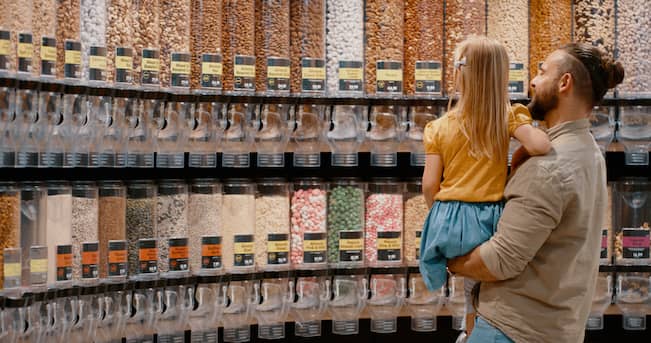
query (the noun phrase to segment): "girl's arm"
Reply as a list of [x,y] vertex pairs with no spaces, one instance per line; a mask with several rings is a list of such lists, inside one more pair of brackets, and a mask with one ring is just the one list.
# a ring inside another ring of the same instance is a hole
[[428,208],[431,208],[434,203],[434,199],[440,188],[441,178],[442,180],[443,166],[441,156],[437,154],[426,154],[426,162],[422,179],[422,189]]
[[541,130],[529,124],[525,124],[520,126],[513,132],[513,136],[518,140],[531,156],[544,155],[550,151],[551,147],[551,142],[547,134]]

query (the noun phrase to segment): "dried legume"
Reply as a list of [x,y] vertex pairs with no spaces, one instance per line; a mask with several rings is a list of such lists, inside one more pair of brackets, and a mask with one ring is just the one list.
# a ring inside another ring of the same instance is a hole
[[[403,48],[404,6],[404,2],[396,0],[383,1],[377,0],[368,0],[366,4],[366,41],[365,70],[366,92],[371,95],[377,92],[402,93]],[[396,78],[380,76],[383,80],[378,80],[378,71],[377,64],[384,61],[391,62],[390,65],[382,68],[399,71],[397,83]]]
[[534,76],[537,75],[539,63],[543,62],[547,57],[551,53],[565,44],[571,42],[572,12],[572,7],[571,0],[530,0],[530,10],[529,51],[530,75]]
[[[223,42],[222,46],[223,54],[223,65],[224,69],[223,80],[223,89],[227,91],[238,90],[254,90],[255,85],[254,82],[249,86],[242,83],[235,84],[234,68],[236,56],[246,56],[255,59],[255,5],[253,0],[224,0],[223,5],[223,32],[228,33],[222,35]],[[255,67],[255,62],[252,66]]]
[[[325,74],[325,0],[296,0],[291,2],[291,88],[291,93],[299,93],[305,91],[311,92],[314,91],[320,92],[325,90],[325,81],[317,86],[318,82],[314,82],[304,81],[303,74],[304,65],[309,67],[322,69]],[[306,80],[311,79],[316,80],[319,78],[306,76]],[[322,84],[323,88],[318,89]]]
[[[65,41],[70,40],[76,42],[80,41],[80,0],[58,0],[56,33],[57,47],[57,78],[64,79],[65,71],[64,66],[66,61],[65,46]],[[78,78],[82,75],[72,75],[74,74],[68,74]]]
[[[405,3],[405,44],[404,85],[406,94],[413,94],[417,91],[415,74],[417,61],[437,62],[442,63],[443,53],[443,1],[417,0],[407,0]],[[424,91],[419,89],[418,92],[421,93]]]
[[2,288],[4,283],[4,249],[9,248],[15,248],[19,247],[20,242],[20,196],[17,194],[13,195],[9,194],[2,194],[0,197],[0,288]]
[[102,196],[100,193],[99,204],[99,223],[98,234],[100,246],[100,260],[99,271],[100,278],[106,278],[108,269],[108,244],[110,240],[126,240],[126,200],[124,196]]

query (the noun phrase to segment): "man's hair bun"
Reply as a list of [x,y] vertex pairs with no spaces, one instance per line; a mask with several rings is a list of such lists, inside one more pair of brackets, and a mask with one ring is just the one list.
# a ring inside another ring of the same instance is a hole
[[611,60],[606,62],[604,69],[606,71],[607,75],[608,88],[611,89],[615,87],[623,82],[625,76],[625,72],[621,62]]

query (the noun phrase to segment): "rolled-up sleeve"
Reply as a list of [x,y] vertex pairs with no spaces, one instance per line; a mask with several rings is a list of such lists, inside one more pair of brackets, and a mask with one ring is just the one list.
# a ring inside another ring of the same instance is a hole
[[539,161],[531,160],[523,165],[509,183],[505,191],[507,202],[498,226],[496,233],[491,239],[480,246],[480,255],[488,270],[499,280],[505,280],[518,276],[534,257],[551,233],[558,225],[561,219],[563,206],[562,189],[559,179],[543,167]]

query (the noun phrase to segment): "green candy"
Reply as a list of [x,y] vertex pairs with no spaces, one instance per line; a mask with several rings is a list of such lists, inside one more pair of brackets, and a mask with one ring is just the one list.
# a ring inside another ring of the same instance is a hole
[[333,263],[345,262],[340,260],[339,249],[339,232],[344,231],[363,231],[364,227],[364,193],[361,188],[354,186],[336,186],[331,189],[328,201],[328,262]]

